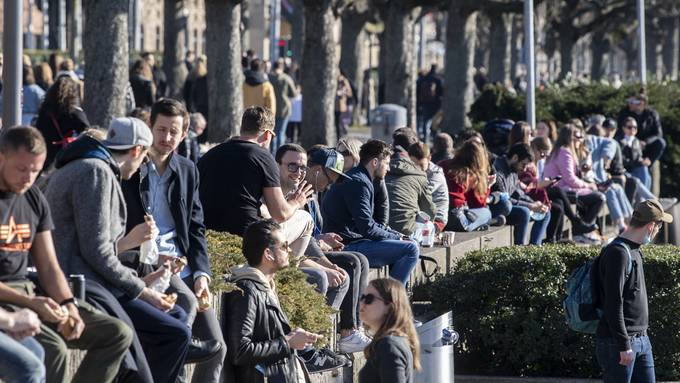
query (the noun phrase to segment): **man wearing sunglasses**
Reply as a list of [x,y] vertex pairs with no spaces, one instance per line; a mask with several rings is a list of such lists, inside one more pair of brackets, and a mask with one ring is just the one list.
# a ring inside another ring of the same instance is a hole
[[648,300],[646,288],[641,247],[652,242],[663,223],[671,223],[674,217],[664,212],[659,200],[646,200],[636,205],[629,227],[613,242],[604,248],[595,262],[591,271],[592,284],[596,301],[603,312],[596,333],[596,352],[598,361],[603,371],[603,382],[608,383],[625,383],[629,382],[648,383],[655,382],[654,364],[651,344],[647,334],[648,324]]
[[245,230],[243,241],[243,253],[249,265],[234,269],[232,280],[240,289],[227,295],[225,304],[229,309],[223,324],[229,351],[229,357],[234,367],[234,382],[260,382],[264,381],[292,383],[304,381],[303,372],[297,359],[296,351],[309,347],[321,336],[299,328],[295,329],[291,328],[286,315],[280,306],[274,283],[276,273],[289,265],[290,249],[280,226],[274,220],[262,220],[252,224]]
[[644,157],[649,159],[650,166],[662,156],[667,144],[663,137],[663,132],[658,112],[652,108],[648,106],[648,99],[643,89],[640,93],[628,99],[628,105],[621,110],[617,119],[619,130],[615,139],[620,140],[624,135],[623,126],[624,128],[626,118],[631,117],[637,122],[638,130],[636,136],[639,140],[643,148]]

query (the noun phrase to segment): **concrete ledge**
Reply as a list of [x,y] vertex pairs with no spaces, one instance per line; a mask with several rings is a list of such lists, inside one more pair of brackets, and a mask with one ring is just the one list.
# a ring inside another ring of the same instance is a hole
[[455,383],[478,383],[482,382],[497,383],[596,383],[603,381],[599,379],[576,379],[568,378],[546,377],[505,377],[489,376],[467,375],[455,375]]

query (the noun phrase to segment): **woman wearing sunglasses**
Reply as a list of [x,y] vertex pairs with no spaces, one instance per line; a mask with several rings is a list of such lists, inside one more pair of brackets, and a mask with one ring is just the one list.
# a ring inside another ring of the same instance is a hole
[[364,351],[367,361],[359,374],[359,383],[414,383],[414,370],[420,370],[419,351],[419,342],[413,322],[413,316],[405,290],[401,283],[393,278],[371,280],[360,300],[360,317],[366,327],[373,335],[373,340]]

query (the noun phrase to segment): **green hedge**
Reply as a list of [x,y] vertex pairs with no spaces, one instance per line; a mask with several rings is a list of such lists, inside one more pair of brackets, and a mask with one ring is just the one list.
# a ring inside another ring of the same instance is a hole
[[[330,318],[333,311],[326,303],[325,297],[315,291],[314,287],[306,282],[306,275],[295,267],[289,267],[276,274],[277,291],[281,305],[288,317],[293,328],[299,327],[309,331],[325,335],[328,340],[332,330],[332,322]],[[230,269],[235,266],[245,264],[245,259],[242,253],[242,238],[226,233],[207,231],[206,236],[213,277],[210,287],[213,292],[217,293],[234,291],[235,286],[229,282]]]
[[[453,274],[439,277],[429,288],[432,304],[438,312],[453,311],[455,327],[462,337],[456,356],[456,372],[493,375],[531,376],[598,377],[599,373],[595,357],[594,337],[572,331],[566,326],[562,305],[565,292],[565,282],[572,270],[588,258],[598,255],[599,248],[563,246],[518,246],[470,253],[457,264]],[[678,246],[653,246],[644,249],[644,267],[649,299],[650,323],[649,335],[653,344],[657,378],[667,380],[680,378],[680,270],[680,254]]]
[[[582,118],[595,113],[602,114],[616,118],[628,97],[639,90],[638,85],[628,85],[618,89],[602,84],[593,84],[560,88],[556,87],[549,87],[537,92],[536,103],[537,119],[553,119],[560,122],[565,122],[571,118]],[[652,83],[646,87],[650,105],[659,112],[668,147],[661,161],[662,175],[670,175],[661,179],[661,195],[675,196],[675,190],[680,190],[680,177],[669,169],[677,169],[680,165],[680,84],[676,82],[670,83]],[[523,95],[514,95],[501,86],[486,86],[472,106],[469,115],[476,127],[480,127],[487,121],[497,118],[509,118],[522,121],[525,117],[525,100]]]

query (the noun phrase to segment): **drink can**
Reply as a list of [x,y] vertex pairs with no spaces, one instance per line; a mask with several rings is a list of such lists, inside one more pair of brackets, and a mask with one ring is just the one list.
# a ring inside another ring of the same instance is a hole
[[77,298],[81,300],[85,300],[85,276],[81,274],[73,274],[69,276],[69,278],[73,295]]
[[447,247],[453,246],[455,237],[455,232],[450,231],[446,231],[442,233],[442,246]]

